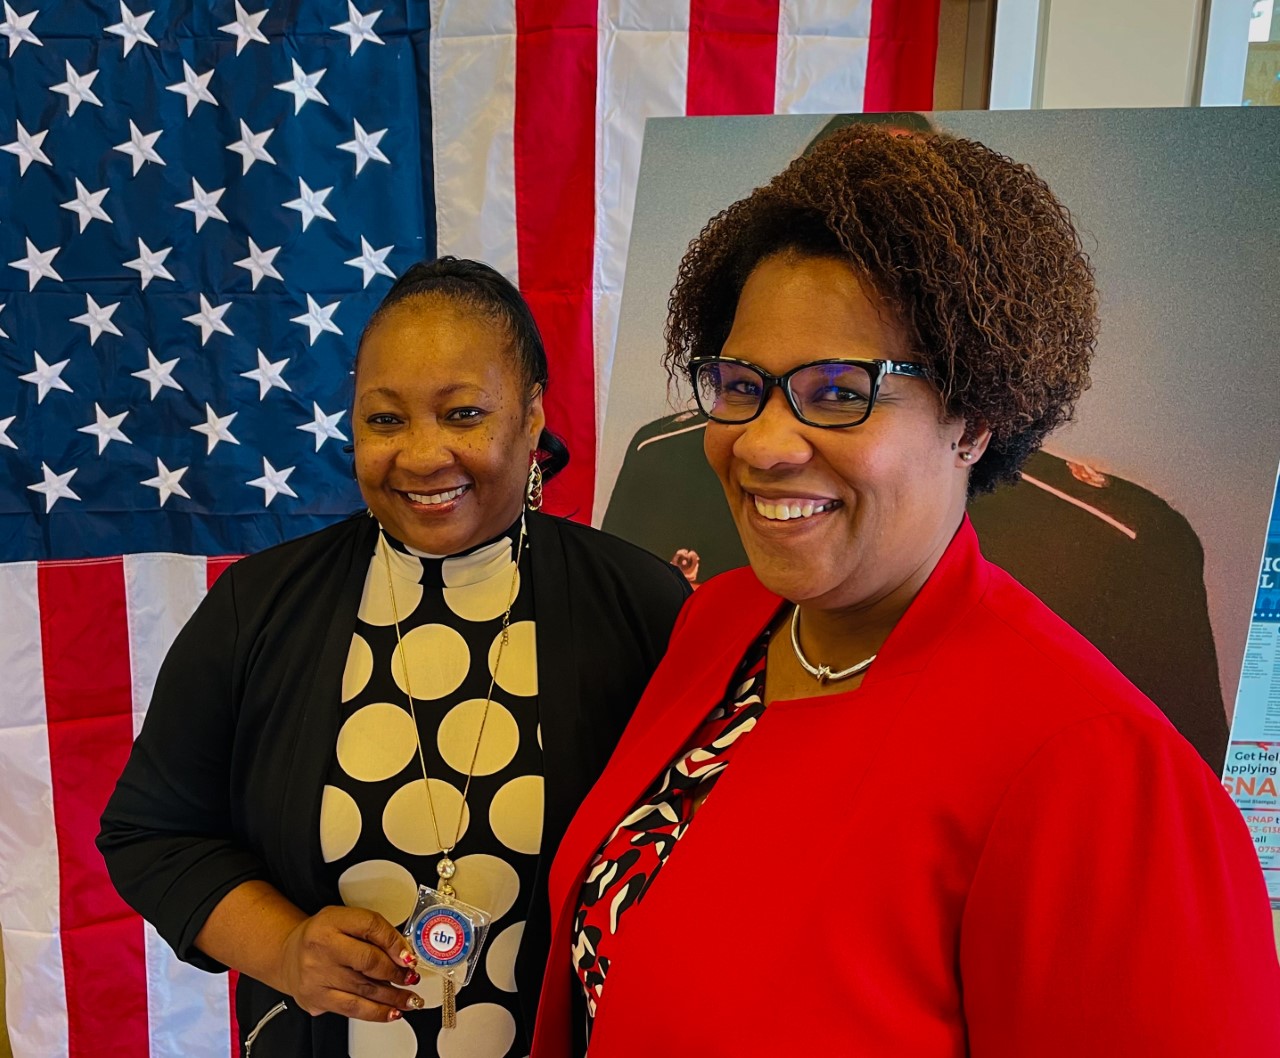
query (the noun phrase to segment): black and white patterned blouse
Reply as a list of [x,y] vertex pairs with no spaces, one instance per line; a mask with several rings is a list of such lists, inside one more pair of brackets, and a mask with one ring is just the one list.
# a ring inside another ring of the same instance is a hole
[[643,900],[694,819],[698,796],[730,766],[735,751],[763,714],[765,670],[770,633],[767,629],[745,652],[724,696],[603,843],[580,888],[578,908],[574,919],[572,961],[585,1000],[588,1034],[603,996],[618,934],[628,910]]
[[[322,854],[345,904],[374,909],[399,929],[414,909],[419,882],[435,887],[440,849],[432,823],[403,677],[396,656],[396,636],[384,556],[390,559],[396,604],[429,781],[444,844],[453,838],[511,588],[518,523],[501,538],[461,555],[441,559],[413,552],[382,534],[369,568],[342,683],[342,722],[322,801],[320,825]],[[349,1021],[350,1058],[521,1058],[514,966],[541,844],[545,787],[538,721],[534,613],[526,542],[513,611],[459,839],[452,855],[458,867],[453,883],[460,899],[486,909],[494,919],[473,980],[457,994],[457,1027],[442,1030],[440,977],[426,972],[416,988],[428,1006],[390,1024]]]

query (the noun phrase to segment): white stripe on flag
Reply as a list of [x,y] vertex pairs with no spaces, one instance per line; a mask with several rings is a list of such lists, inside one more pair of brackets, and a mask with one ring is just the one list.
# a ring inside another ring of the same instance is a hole
[[518,282],[518,260],[514,165],[516,34],[515,0],[467,0],[466,4],[432,0],[431,13],[430,80],[438,253],[479,259],[491,264],[514,282]]
[[679,116],[685,113],[688,75],[690,0],[602,0],[598,38],[596,197],[593,296],[594,339],[596,358],[597,424],[604,424],[646,118],[653,116]]
[[781,0],[780,9],[775,104],[775,114],[809,114],[858,112],[862,109],[866,80],[872,4],[869,0]]
[[0,669],[5,681],[5,726],[0,732],[0,771],[6,779],[0,787],[0,918],[4,936],[8,1030],[15,1058],[63,1058],[69,1051],[67,1000],[59,931],[60,881],[46,712],[36,563],[24,562],[0,566]]
[[[123,565],[127,612],[134,729],[135,738],[146,712],[161,663],[174,639],[206,593],[207,559],[167,554],[125,555]],[[230,1051],[229,1008],[227,976],[209,974],[180,961],[149,923],[145,927],[145,946],[150,1058],[228,1058]]]
[[206,594],[207,558],[172,554],[140,554],[123,556],[123,566],[127,611],[133,707],[133,732],[136,739],[148,706],[160,666],[174,639]]

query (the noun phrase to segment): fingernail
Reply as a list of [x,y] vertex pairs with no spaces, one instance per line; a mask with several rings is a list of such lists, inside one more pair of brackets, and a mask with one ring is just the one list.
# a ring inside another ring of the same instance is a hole
[[419,974],[415,971],[410,971],[405,976],[405,984],[410,986],[415,985],[420,982],[421,979]]
[[402,952],[400,957],[403,964],[407,966],[413,966],[416,961],[416,957],[412,951],[407,949]]
[[421,996],[414,994],[409,999],[409,1006],[416,1010],[424,1008],[425,1003],[424,999]]
[[392,1021],[399,1020],[402,1016],[401,1012],[397,1009],[393,1009],[389,1012],[387,1020]]

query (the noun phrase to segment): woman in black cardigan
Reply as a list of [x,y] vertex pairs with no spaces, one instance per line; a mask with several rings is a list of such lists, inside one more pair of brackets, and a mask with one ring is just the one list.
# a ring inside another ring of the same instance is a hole
[[296,1056],[472,1054],[500,1058],[527,1054],[549,938],[544,877],[562,831],[604,764],[661,654],[688,587],[677,571],[633,546],[582,526],[536,513],[542,478],[564,465],[564,446],[544,429],[545,352],[528,307],[508,282],[485,265],[446,258],[411,268],[391,289],[360,339],[353,420],[356,473],[369,512],[243,560],[223,574],[175,642],[159,675],[147,718],[103,819],[99,845],[118,890],[186,960],[211,971],[241,970],[236,1009],[247,1053]]

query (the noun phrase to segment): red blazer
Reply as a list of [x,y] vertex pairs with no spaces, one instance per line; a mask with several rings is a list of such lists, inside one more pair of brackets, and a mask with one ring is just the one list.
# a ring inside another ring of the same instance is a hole
[[[1280,1054],[1280,980],[1264,883],[1247,828],[1215,776],[1158,711],[1101,654],[1003,571],[984,560],[967,519],[935,571],[888,639],[859,689],[841,696],[774,702],[747,738],[645,898],[624,919],[594,1025],[590,1058],[828,1055],[1006,1058],[1202,1058],[1234,1054]],[[532,1058],[566,1058],[570,1052],[571,925],[582,877],[600,845],[721,696],[745,649],[782,604],[745,569],[710,580],[686,605],[667,651],[613,757],[564,837],[549,878],[553,936]]]

